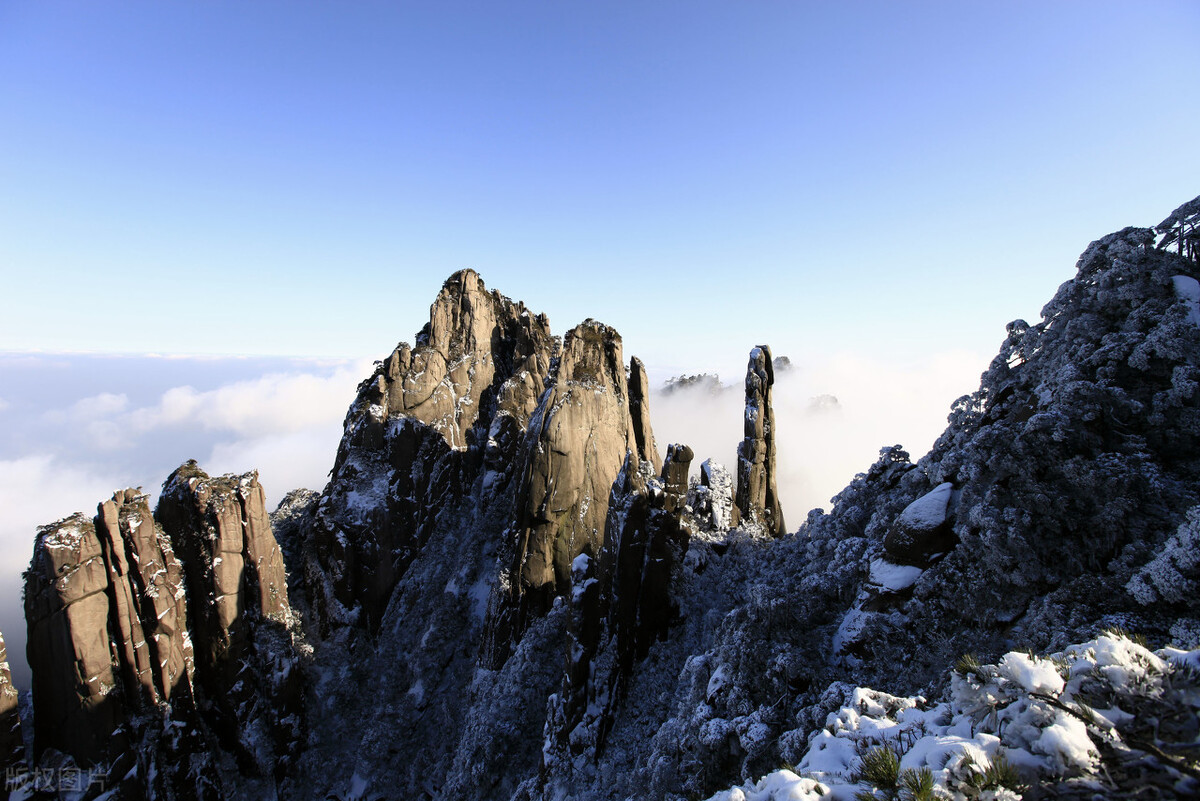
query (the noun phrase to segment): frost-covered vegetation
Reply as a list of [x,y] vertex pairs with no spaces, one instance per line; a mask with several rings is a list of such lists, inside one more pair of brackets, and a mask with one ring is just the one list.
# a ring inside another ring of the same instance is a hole
[[1153,652],[1121,632],[1111,632],[1043,658],[1018,651],[1007,652],[996,664],[982,665],[970,655],[960,659],[951,673],[949,687],[936,702],[836,683],[825,692],[843,703],[809,739],[807,750],[796,766],[772,772],[758,781],[717,793],[709,801],[815,801],[819,799],[1014,799],[1033,786],[1060,796],[1123,796],[1135,790],[1148,794],[1189,796],[1200,792],[1196,716],[1200,708],[1200,650],[1161,649]]

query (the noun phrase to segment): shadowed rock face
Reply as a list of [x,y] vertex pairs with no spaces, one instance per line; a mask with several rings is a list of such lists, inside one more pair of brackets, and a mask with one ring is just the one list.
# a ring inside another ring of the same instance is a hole
[[[257,473],[210,478],[193,460],[176,469],[166,481],[155,514],[185,565],[187,594],[191,601],[189,624],[196,653],[196,678],[203,695],[209,721],[222,737],[223,745],[239,756],[247,773],[279,772],[285,767],[288,755],[299,747],[303,717],[301,673],[289,630],[292,620],[282,553],[273,535]],[[275,757],[263,753],[265,744],[248,738],[246,731],[257,728],[269,731]]]
[[574,560],[567,670],[560,693],[551,703],[548,720],[546,749],[568,755],[568,761],[589,750],[600,753],[627,693],[628,682],[636,663],[645,658],[656,641],[665,639],[678,615],[678,602],[671,597],[671,581],[689,545],[693,524],[685,519],[684,510],[688,490],[687,475],[693,453],[689,446],[671,444],[659,478],[652,475],[650,461],[637,462],[631,451],[613,485],[607,511],[605,540],[597,559],[584,554]]
[[480,479],[484,496],[501,500],[522,435],[542,393],[557,347],[546,318],[485,287],[476,273],[467,269],[448,279],[431,308],[430,321],[417,337],[416,348],[402,342],[363,384],[349,412],[331,480],[321,498],[314,520],[312,557],[309,569],[313,604],[325,625],[336,622],[375,627],[395,584],[431,532],[438,513],[463,499]]
[[25,606],[29,635],[27,651],[33,674],[36,753],[54,747],[89,765],[120,749],[124,744],[112,735],[128,716],[174,700],[179,709],[191,708],[193,653],[185,628],[187,615],[182,572],[169,540],[155,524],[144,494],[124,489],[100,505],[94,521],[79,514],[39,530],[33,558],[26,575]]
[[773,363],[769,347],[762,345],[751,350],[746,376],[745,437],[738,450],[737,485],[736,498],[741,520],[757,522],[769,533],[775,536],[782,536],[787,533],[776,485],[776,465],[775,421],[772,405]]
[[662,470],[662,462],[658,453],[651,426],[648,400],[650,392],[646,369],[641,360],[633,356],[630,361],[628,385],[629,389],[629,405],[639,459],[650,461],[656,471]]
[[24,748],[22,740],[18,707],[18,691],[13,684],[8,662],[6,647],[2,635],[0,635],[0,770],[6,771],[24,760]]

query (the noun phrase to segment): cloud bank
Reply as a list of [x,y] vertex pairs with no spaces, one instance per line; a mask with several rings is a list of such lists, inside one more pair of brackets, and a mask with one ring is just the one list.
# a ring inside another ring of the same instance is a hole
[[[830,499],[875,461],[882,447],[901,443],[915,459],[924,454],[944,429],[951,402],[975,389],[987,361],[979,354],[956,350],[922,356],[900,365],[853,351],[794,360],[792,368],[777,372],[773,400],[776,418],[778,483],[783,510],[790,529],[797,528],[811,508],[828,508]],[[695,469],[707,457],[734,469],[737,446],[743,436],[744,391],[741,376],[717,386],[705,381],[664,393],[661,383],[651,394],[651,417],[660,452],[672,441],[690,445],[696,453]]]

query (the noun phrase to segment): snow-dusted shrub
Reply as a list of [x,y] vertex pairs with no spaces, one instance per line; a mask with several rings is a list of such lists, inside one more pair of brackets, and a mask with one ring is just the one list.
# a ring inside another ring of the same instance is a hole
[[1154,604],[1160,600],[1173,604],[1196,596],[1199,588],[1196,579],[1200,574],[1200,507],[1194,507],[1187,513],[1187,519],[1168,540],[1160,553],[1137,572],[1127,585],[1129,591],[1138,602],[1144,605]]
[[1200,705],[1200,650],[1187,652],[1169,647],[1154,653],[1123,634],[1108,633],[1043,658],[1014,650],[994,664],[981,664],[969,658],[960,659],[951,673],[950,687],[937,704],[920,697],[900,697],[865,688],[854,688],[846,704],[829,715],[824,726],[810,737],[807,750],[794,769],[775,771],[761,780],[718,793],[709,801],[775,801],[781,799],[917,798],[922,771],[932,778],[925,797],[965,799],[1012,799],[1031,785],[1077,784],[1111,796],[1148,783],[1180,795],[1200,792],[1195,768],[1174,754],[1180,744],[1194,748]]

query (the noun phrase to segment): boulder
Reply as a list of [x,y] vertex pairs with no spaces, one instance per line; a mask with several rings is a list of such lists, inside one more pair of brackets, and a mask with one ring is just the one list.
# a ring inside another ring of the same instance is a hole
[[952,483],[944,482],[911,503],[899,514],[888,530],[884,540],[884,551],[892,561],[901,565],[925,567],[936,554],[947,552],[958,543],[954,533],[949,508],[953,495]]

